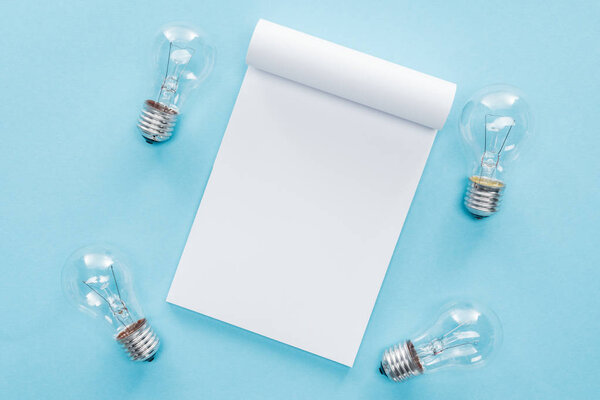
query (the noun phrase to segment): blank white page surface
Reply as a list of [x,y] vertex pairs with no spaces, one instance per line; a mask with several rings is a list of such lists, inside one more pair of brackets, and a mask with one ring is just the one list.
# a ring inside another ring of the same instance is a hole
[[167,299],[171,303],[190,309],[349,366],[353,364],[380,287],[435,136],[435,130],[249,66]]

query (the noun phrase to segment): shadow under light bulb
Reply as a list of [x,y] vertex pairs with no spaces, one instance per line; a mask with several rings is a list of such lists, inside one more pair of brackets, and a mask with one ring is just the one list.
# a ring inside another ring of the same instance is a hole
[[115,339],[124,349],[133,361],[153,361],[160,345],[160,341],[149,325],[135,297],[130,276],[124,264],[111,250],[98,246],[91,246],[82,248],[74,252],[67,260],[61,274],[63,292],[69,301],[75,305],[81,311],[93,317],[104,320],[113,333]]
[[184,24],[172,24],[162,29],[157,39],[157,57],[158,71],[156,79],[158,84],[153,98],[146,100],[139,118],[138,127],[146,141],[151,144],[163,142],[170,139],[181,111],[181,106],[189,96],[206,78],[211,71],[214,63],[215,50],[200,32]]
[[379,371],[392,381],[399,382],[424,373],[430,373],[447,368],[479,366],[485,363],[496,348],[500,346],[502,339],[502,329],[498,317],[491,311],[470,303],[460,302],[444,310],[432,326],[411,340],[407,340],[389,348],[384,352]]
[[481,218],[489,216],[497,212],[505,187],[505,179],[506,169],[518,156],[524,141],[530,134],[532,130],[532,120],[529,107],[518,89],[507,85],[495,85],[483,89],[476,93],[464,106],[460,119],[460,128],[463,140],[470,160],[468,185],[464,203],[468,211],[476,217]]

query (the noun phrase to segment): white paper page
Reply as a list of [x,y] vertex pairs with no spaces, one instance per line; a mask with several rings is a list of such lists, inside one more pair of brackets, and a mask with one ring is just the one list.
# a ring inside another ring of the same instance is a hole
[[394,248],[435,136],[435,130],[337,96],[249,66],[212,172],[167,299],[172,303],[204,314],[349,366],[353,363]]
[[324,40],[265,20],[260,20],[254,31],[246,59],[248,64],[262,70],[359,103],[432,128],[441,129],[444,124],[452,104],[456,88],[455,84]]

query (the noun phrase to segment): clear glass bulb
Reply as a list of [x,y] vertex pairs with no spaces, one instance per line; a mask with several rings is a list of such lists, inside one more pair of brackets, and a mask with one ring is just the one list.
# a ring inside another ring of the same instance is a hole
[[159,340],[150,327],[135,296],[130,275],[122,260],[114,251],[101,246],[88,246],[75,251],[67,260],[63,268],[61,276],[63,291],[67,299],[81,311],[94,318],[103,320],[113,333],[114,337],[124,348],[132,360],[139,361],[152,361],[159,347]]
[[464,106],[460,119],[460,129],[469,161],[469,180],[465,205],[470,212],[477,217],[486,217],[496,212],[505,186],[505,175],[507,169],[513,161],[517,159],[527,137],[532,133],[533,123],[529,107],[519,89],[505,85],[493,85],[485,88],[476,93]]
[[168,141],[171,137],[183,104],[193,91],[204,81],[211,71],[214,63],[215,49],[198,30],[186,24],[170,24],[162,29],[156,41],[156,52],[158,69],[156,79],[157,85],[152,98],[145,101],[144,107],[139,119],[138,126],[143,136],[149,144]]
[[502,339],[502,329],[498,318],[495,313],[481,306],[461,301],[445,309],[434,324],[411,340],[407,340],[389,348],[384,353],[381,363],[380,372],[392,380],[398,382],[420,374],[433,372],[452,367],[467,367],[483,365],[490,357],[494,350],[500,346]]

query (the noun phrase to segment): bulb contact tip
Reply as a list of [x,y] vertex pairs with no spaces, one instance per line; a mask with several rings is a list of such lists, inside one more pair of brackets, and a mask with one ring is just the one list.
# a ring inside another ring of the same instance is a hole
[[142,135],[148,143],[153,144],[168,141],[171,137],[176,124],[179,113],[175,110],[152,100],[145,100],[137,125]]
[[116,336],[116,339],[127,353],[132,361],[143,361],[150,362],[154,360],[160,346],[160,341],[156,334],[155,334],[145,318],[129,325]]
[[464,200],[464,204],[468,211],[474,216],[479,219],[490,216],[497,212],[499,207],[502,196],[506,185],[501,181],[475,176],[471,176],[469,180],[466,193]]

